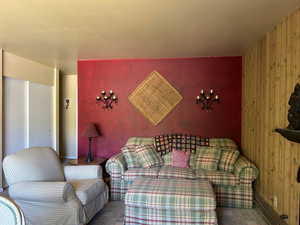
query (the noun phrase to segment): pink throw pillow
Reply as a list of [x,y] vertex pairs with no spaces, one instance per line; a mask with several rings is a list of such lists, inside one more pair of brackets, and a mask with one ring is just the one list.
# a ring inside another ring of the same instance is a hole
[[175,148],[172,152],[172,166],[174,167],[185,168],[189,168],[189,162],[190,156],[190,152],[186,152],[179,150],[175,150]]

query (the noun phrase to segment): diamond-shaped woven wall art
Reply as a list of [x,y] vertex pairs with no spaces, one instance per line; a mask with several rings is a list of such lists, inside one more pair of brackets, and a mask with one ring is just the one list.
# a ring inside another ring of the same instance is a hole
[[158,72],[154,71],[129,95],[129,100],[149,121],[156,126],[168,115],[183,98],[177,90],[161,75]]

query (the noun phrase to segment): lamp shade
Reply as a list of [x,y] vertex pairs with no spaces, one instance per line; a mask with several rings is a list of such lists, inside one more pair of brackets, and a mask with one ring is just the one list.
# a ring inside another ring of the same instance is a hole
[[100,136],[100,133],[97,128],[95,124],[93,123],[89,123],[84,131],[82,135],[83,136],[90,138]]

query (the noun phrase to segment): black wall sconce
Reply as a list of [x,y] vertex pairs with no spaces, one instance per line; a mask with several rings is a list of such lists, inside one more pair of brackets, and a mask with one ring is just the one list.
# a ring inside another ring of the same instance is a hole
[[96,96],[96,101],[97,103],[102,102],[103,104],[103,108],[106,109],[112,109],[113,107],[113,103],[117,103],[118,102],[118,98],[111,89],[108,94],[107,92],[106,94],[106,91],[104,90],[101,91],[101,96]]
[[201,104],[203,110],[208,110],[206,111],[212,110],[212,106],[214,102],[219,103],[220,101],[219,95],[215,94],[214,90],[212,89],[210,89],[209,93],[204,93],[206,92],[202,89],[200,92],[200,95],[196,97],[196,104]]

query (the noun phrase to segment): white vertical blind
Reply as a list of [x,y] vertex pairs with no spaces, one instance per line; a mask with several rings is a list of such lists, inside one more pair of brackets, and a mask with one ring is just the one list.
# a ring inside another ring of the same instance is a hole
[[25,103],[26,103],[25,99],[26,91],[26,81],[18,80],[4,77],[3,83],[4,93],[4,97],[3,102],[4,106],[3,111],[4,124],[3,122],[4,138],[3,142],[4,146],[4,155],[15,153],[26,146],[26,107]]
[[10,154],[31,146],[48,146],[53,147],[53,117],[52,104],[53,90],[52,86],[44,85],[6,77],[4,79],[4,155]]

